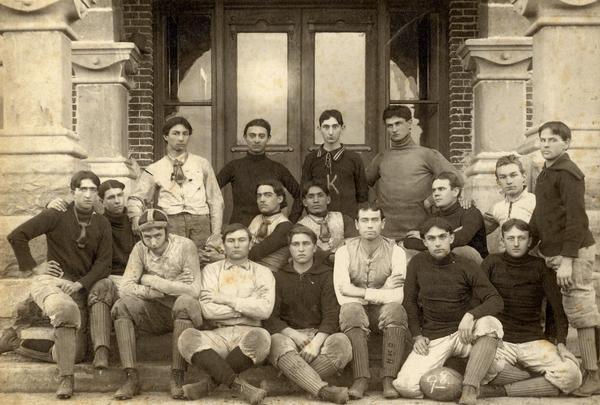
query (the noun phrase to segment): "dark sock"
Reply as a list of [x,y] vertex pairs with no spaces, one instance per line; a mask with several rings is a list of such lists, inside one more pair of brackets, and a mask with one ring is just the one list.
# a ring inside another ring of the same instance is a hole
[[236,378],[236,374],[228,362],[223,359],[212,349],[208,349],[196,353],[192,356],[191,361],[192,365],[204,371],[216,381],[229,387],[230,387]]
[[239,346],[237,346],[230,352],[226,359],[226,361],[230,366],[233,371],[238,374],[252,367],[254,364],[253,360],[251,359],[242,352]]

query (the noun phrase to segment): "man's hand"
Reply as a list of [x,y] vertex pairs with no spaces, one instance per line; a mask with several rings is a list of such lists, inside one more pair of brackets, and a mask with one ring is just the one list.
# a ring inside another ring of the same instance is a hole
[[218,304],[227,305],[233,308],[234,303],[230,296],[219,292],[213,291],[205,291],[200,292],[200,300],[205,301],[211,303]]
[[471,199],[467,199],[462,196],[459,196],[458,201],[461,207],[466,210],[467,209],[471,208],[471,206],[475,207],[475,202]]
[[565,344],[561,343],[560,342],[557,346],[557,352],[559,356],[563,362],[567,360],[567,359],[571,359],[573,361],[577,364],[578,364],[577,360],[574,354],[571,353],[567,348]]
[[42,263],[35,267],[32,271],[34,275],[49,275],[60,278],[65,274],[61,268],[59,263],[53,260],[51,260]]
[[556,271],[557,275],[557,282],[558,286],[565,289],[569,289],[572,284],[572,258],[566,257],[562,257],[559,265]]
[[320,345],[313,339],[310,343],[304,346],[300,353],[300,355],[306,362],[310,364],[319,354],[321,349],[321,345]]
[[312,342],[311,341],[308,336],[303,333],[296,330],[292,329],[293,331],[288,335],[294,342],[298,347],[298,348],[302,350],[308,345]]
[[459,337],[460,341],[464,344],[469,344],[474,340],[473,330],[474,322],[474,318],[472,314],[467,312],[463,317],[458,327]]
[[191,273],[191,272],[186,270],[178,275],[175,279],[174,281],[175,281],[187,284],[192,284],[194,281],[194,277]]
[[406,233],[406,238],[412,238],[421,239],[420,232],[417,230],[411,230]]
[[558,255],[560,256],[549,256],[544,258],[547,267],[552,269],[556,271],[559,267],[562,261],[563,257],[563,256]]
[[47,208],[62,212],[66,212],[68,204],[65,200],[59,197],[54,199],[47,204]]
[[199,255],[199,260],[201,264],[206,264],[221,260],[225,258],[224,254],[223,254],[219,252],[215,249],[214,248],[207,245],[205,248],[198,251]]
[[401,274],[391,274],[386,281],[386,287],[391,288],[391,289],[403,287],[404,283],[405,280],[403,275]]
[[413,348],[416,353],[420,355],[424,356],[428,355],[429,351],[429,345],[430,341],[429,338],[425,337],[421,335],[419,335],[414,338],[414,343]]
[[139,216],[137,217],[132,217],[131,220],[132,231],[134,235],[141,236],[141,232],[139,226]]
[[83,288],[82,284],[78,282],[71,282],[69,283],[65,283],[60,286],[60,287],[65,294],[70,295],[71,295],[77,292]]
[[149,274],[145,274],[141,276],[140,280],[140,284],[146,286],[153,288],[154,288],[155,282],[157,278],[159,278],[160,277],[153,275]]

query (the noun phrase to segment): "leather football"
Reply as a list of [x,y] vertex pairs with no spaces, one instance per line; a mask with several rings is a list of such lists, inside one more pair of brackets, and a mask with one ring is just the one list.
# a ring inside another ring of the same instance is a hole
[[423,375],[420,380],[420,388],[425,397],[438,401],[455,401],[460,397],[462,386],[463,376],[455,370],[447,367],[439,367],[428,372]]

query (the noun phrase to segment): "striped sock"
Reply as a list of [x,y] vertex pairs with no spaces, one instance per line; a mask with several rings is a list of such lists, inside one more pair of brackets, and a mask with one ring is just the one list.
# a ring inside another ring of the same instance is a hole
[[345,333],[351,341],[353,358],[352,360],[353,376],[355,380],[358,378],[370,378],[369,362],[369,358],[367,340],[367,335],[365,331],[359,328],[352,328]]
[[186,363],[184,359],[181,355],[178,348],[178,339],[182,332],[189,328],[193,327],[192,321],[185,319],[175,319],[173,324],[172,343],[172,370],[186,370]]
[[498,343],[497,339],[495,337],[487,336],[483,336],[478,338],[472,347],[467,365],[463,382],[463,385],[470,385],[477,388],[489,369],[493,362]]
[[135,331],[133,321],[127,318],[119,318],[114,321],[114,324],[121,362],[123,368],[130,368],[134,370],[136,361],[136,348]]
[[558,396],[560,392],[558,388],[553,385],[543,377],[537,377],[505,385],[505,389],[509,397],[543,397]]
[[103,346],[110,348],[110,335],[112,323],[109,306],[102,302],[97,302],[90,307],[90,332],[93,343],[94,351]]
[[532,376],[528,371],[521,369],[510,364],[506,363],[504,369],[489,383],[495,385],[504,385],[528,379],[530,379]]
[[598,370],[598,360],[596,351],[595,332],[595,327],[590,327],[588,328],[581,328],[577,329],[578,338],[581,354],[583,368],[586,370]]
[[404,346],[406,331],[403,327],[386,327],[383,332],[383,355],[382,360],[383,364],[382,371],[382,377],[388,377],[397,378],[404,352]]
[[313,368],[319,375],[323,379],[331,376],[335,374],[339,371],[335,366],[334,362],[328,357],[320,353],[310,364],[311,368]]
[[76,344],[76,329],[68,327],[59,327],[55,329],[55,342],[54,347],[59,373],[62,376],[66,376],[73,375],[74,373],[75,356],[76,352],[75,348]]
[[279,358],[277,366],[289,379],[306,391],[316,396],[323,387],[327,386],[327,383],[323,381],[317,372],[303,359],[302,359],[298,353],[294,351],[290,351]]

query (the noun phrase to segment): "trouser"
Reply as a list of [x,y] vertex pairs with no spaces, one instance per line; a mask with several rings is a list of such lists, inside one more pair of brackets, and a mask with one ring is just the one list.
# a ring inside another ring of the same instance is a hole
[[190,239],[194,242],[198,249],[203,249],[207,239],[211,234],[211,224],[209,215],[195,215],[188,213],[178,213],[180,214],[169,215],[169,221],[170,231],[173,233]]
[[[393,383],[394,387],[403,397],[410,398],[422,398],[423,394],[419,384],[421,377],[429,371],[442,366],[450,356],[455,356],[465,358],[469,356],[472,348],[472,344],[465,344],[460,341],[458,331],[450,335],[429,341],[429,351],[427,355],[420,355],[413,350],[409,355]],[[500,321],[494,317],[490,316],[485,316],[475,321],[473,332],[475,337],[490,336],[500,339],[503,337],[503,330]],[[486,377],[484,378],[483,383],[489,382],[496,374],[491,368]]]

